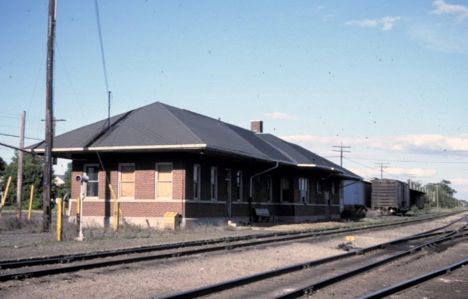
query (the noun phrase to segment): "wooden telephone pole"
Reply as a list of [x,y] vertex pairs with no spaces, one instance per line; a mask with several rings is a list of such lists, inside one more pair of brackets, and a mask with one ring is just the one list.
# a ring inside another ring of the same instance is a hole
[[23,176],[23,157],[25,128],[25,117],[26,113],[24,110],[21,115],[20,133],[19,138],[19,147],[17,159],[17,163],[18,167],[17,172],[17,183],[16,198],[17,196],[16,203],[16,219],[19,220],[21,219],[22,199]]
[[47,63],[46,86],[46,103],[45,126],[45,148],[44,157],[43,180],[43,197],[42,201],[43,207],[43,231],[47,233],[50,229],[51,219],[51,192],[52,170],[52,159],[53,137],[53,82],[54,60],[55,27],[56,23],[56,0],[49,0],[48,15],[48,29],[47,52]]
[[340,165],[342,168],[343,164],[343,159],[344,153],[350,153],[350,150],[348,150],[352,147],[348,146],[343,146],[342,142],[341,145],[337,146],[332,146],[333,148],[337,148],[331,151],[340,152]]

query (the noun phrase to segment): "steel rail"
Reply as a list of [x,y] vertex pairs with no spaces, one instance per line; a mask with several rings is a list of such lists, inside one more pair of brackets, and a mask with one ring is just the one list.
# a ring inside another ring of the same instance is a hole
[[355,250],[347,253],[301,263],[269,271],[259,273],[211,285],[173,294],[163,298],[168,299],[191,298],[209,295],[222,291],[263,280],[277,276],[298,271],[323,264],[335,261],[349,257],[366,253],[389,246],[423,238],[426,238],[446,233],[444,232],[435,233],[437,231],[443,229],[460,221],[463,217],[446,225],[417,234],[364,248]]
[[399,283],[383,289],[358,297],[360,299],[373,299],[382,298],[403,290],[405,290],[409,288],[434,278],[451,272],[463,266],[468,264],[468,258],[448,266],[422,275]]
[[[229,243],[216,248],[216,250],[229,249],[249,246],[253,246],[276,242],[287,241],[298,239],[324,236],[336,234],[340,234],[358,231],[370,230],[394,226],[411,224],[435,219],[456,214],[462,212],[457,212],[433,216],[418,218],[418,219],[372,225],[361,226],[345,229],[330,229],[310,231],[282,232],[242,236],[191,241],[128,248],[84,253],[61,255],[21,259],[6,260],[0,261],[0,269],[8,269],[41,265],[65,263],[117,256],[127,254],[148,253],[146,252],[169,250],[183,248],[209,245],[223,243]],[[253,242],[249,245],[237,246],[228,244],[230,243],[255,239],[266,239],[273,238],[270,240]],[[201,252],[195,251],[190,254],[196,254]],[[208,250],[207,252],[214,250]]]
[[346,279],[370,270],[372,269],[391,262],[421,250],[427,246],[440,244],[449,241],[453,240],[456,238],[460,238],[468,235],[468,231],[464,230],[461,232],[452,232],[443,237],[433,241],[427,242],[414,248],[408,250],[389,257],[385,259],[363,266],[354,269],[346,272],[304,287],[299,288],[276,297],[274,299],[298,298],[310,293]]

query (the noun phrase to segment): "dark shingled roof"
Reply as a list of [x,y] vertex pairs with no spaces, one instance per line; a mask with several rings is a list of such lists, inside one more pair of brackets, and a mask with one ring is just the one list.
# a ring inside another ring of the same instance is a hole
[[[346,176],[360,179],[360,177],[337,165],[297,145],[285,141],[271,134],[257,134],[251,131],[203,115],[157,102],[110,118],[111,127],[107,130],[107,119],[68,132],[54,138],[54,152],[61,153],[77,153],[87,151],[96,151],[155,150],[162,148],[166,150],[185,148],[201,148],[246,157],[285,164],[308,167],[316,167],[338,172]],[[43,142],[31,147],[39,152],[43,151]]]

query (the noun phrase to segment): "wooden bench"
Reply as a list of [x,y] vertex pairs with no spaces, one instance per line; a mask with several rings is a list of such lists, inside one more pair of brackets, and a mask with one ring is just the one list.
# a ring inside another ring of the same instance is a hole
[[270,212],[269,212],[268,208],[254,208],[254,210],[256,218],[256,222],[261,222],[264,220],[265,222],[269,222],[271,218]]

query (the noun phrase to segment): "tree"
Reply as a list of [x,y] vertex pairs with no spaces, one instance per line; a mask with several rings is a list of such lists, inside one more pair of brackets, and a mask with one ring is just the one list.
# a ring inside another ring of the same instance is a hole
[[[23,196],[22,201],[26,203],[29,199],[30,186],[34,185],[35,190],[35,195],[33,199],[33,207],[38,208],[42,206],[41,193],[42,195],[42,157],[37,156],[33,157],[32,155],[25,154],[23,162],[24,166],[23,181]],[[4,173],[4,180],[10,176],[12,177],[11,183],[8,195],[8,200],[6,205],[16,202],[16,191],[17,175],[18,163],[17,165],[18,158],[16,153],[15,155],[10,163],[6,167]]]
[[2,159],[4,158],[0,157],[0,177],[2,177],[4,173],[5,169],[7,165],[7,163]]
[[[459,206],[459,201],[453,196],[457,191],[450,186],[451,182],[447,180],[443,180],[438,183],[430,183],[426,185],[427,190],[434,193],[437,199],[439,207],[446,208],[453,208]],[[437,206],[437,202],[433,202],[433,206]]]

